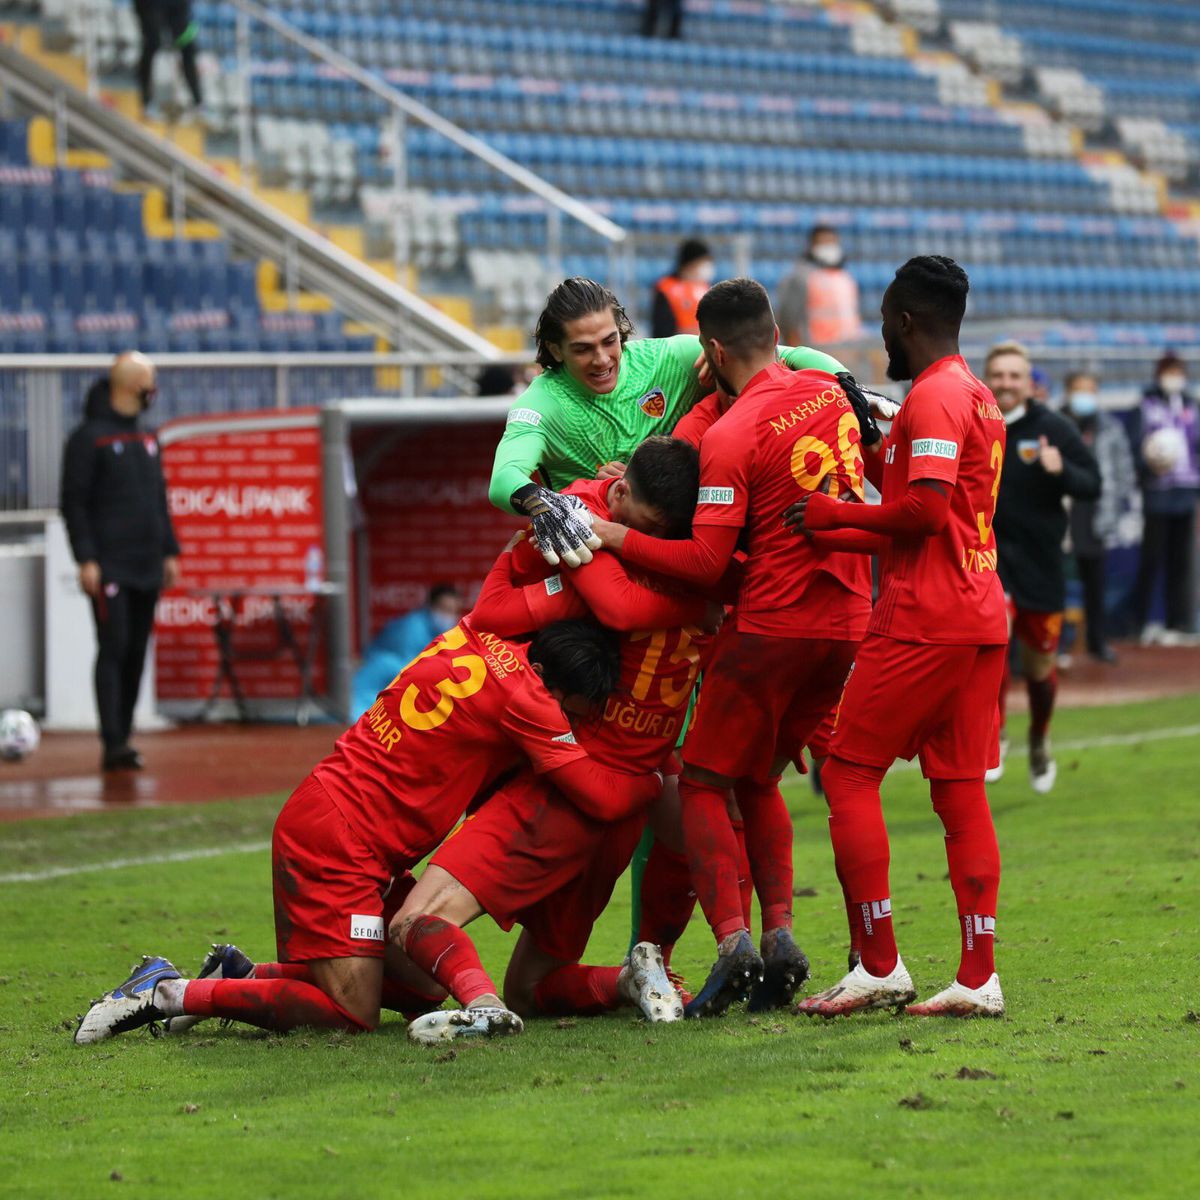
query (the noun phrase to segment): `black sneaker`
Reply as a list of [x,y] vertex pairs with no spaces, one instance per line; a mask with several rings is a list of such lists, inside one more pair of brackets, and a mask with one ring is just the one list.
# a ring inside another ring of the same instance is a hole
[[747,1011],[760,1012],[789,1005],[800,986],[808,979],[810,972],[809,960],[795,942],[790,930],[778,929],[775,934],[773,947],[770,952],[764,952],[762,956],[764,968],[762,978],[751,990]]
[[102,759],[102,769],[106,771],[117,770],[141,770],[144,762],[139,754],[131,745],[123,744],[105,749]]
[[701,990],[685,1008],[685,1017],[694,1018],[723,1015],[732,1003],[746,1000],[754,986],[762,981],[764,970],[763,960],[755,949],[747,931],[743,930],[734,948],[726,954],[720,954]]

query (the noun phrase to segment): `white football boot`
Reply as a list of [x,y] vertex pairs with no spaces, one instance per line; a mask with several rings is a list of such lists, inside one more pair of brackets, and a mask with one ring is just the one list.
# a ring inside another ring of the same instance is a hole
[[1002,734],[999,740],[999,759],[997,765],[985,771],[984,780],[985,784],[991,784],[997,782],[1003,777],[1005,769],[1005,762],[1009,749],[1009,741],[1006,735]]
[[618,991],[623,998],[642,1012],[649,1022],[658,1023],[681,1021],[684,1017],[683,1004],[666,971],[660,948],[650,942],[639,942],[632,950],[618,978]]
[[864,1009],[896,1008],[915,1000],[916,992],[909,974],[899,956],[895,966],[887,976],[881,978],[870,975],[860,962],[833,987],[798,1002],[793,1009],[793,1013],[830,1017],[847,1014]]
[[993,973],[980,988],[969,988],[955,980],[949,986],[925,1001],[906,1006],[906,1014],[916,1016],[983,1017],[1002,1017],[1005,1012],[1005,1003],[997,974]]
[[1039,794],[1047,794],[1054,788],[1057,775],[1057,764],[1051,753],[1049,739],[1036,743],[1031,741],[1029,749],[1029,764],[1030,782],[1034,791]]
[[499,1006],[481,1006],[452,1010],[438,1010],[424,1015],[411,1022],[407,1030],[408,1038],[415,1042],[432,1045],[464,1038],[489,1037],[522,1033],[523,1021],[516,1013]]

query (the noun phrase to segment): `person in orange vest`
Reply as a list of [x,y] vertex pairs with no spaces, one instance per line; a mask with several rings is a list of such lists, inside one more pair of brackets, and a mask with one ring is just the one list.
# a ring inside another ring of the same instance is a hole
[[845,256],[837,230],[827,225],[816,225],[810,233],[806,254],[781,281],[775,308],[784,344],[822,346],[853,341],[864,336],[859,311],[859,293],[857,283],[844,266]]
[[661,338],[682,334],[698,334],[696,308],[701,298],[709,289],[714,278],[715,264],[709,246],[702,240],[690,238],[680,244],[675,272],[660,279],[654,285],[650,337]]

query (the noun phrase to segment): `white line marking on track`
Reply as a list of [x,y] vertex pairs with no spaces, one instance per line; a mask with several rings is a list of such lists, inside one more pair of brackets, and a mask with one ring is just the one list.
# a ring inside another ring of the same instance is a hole
[[0,874],[0,884],[33,883],[88,873],[221,857],[227,855],[259,852],[270,848],[270,841],[257,841],[218,847],[198,848],[163,854],[132,858],[114,859],[95,863],[51,868],[37,871]]

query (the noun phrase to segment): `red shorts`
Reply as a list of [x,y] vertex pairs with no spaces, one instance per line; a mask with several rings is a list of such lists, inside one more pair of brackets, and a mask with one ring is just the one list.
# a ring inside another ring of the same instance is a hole
[[705,674],[697,706],[696,722],[683,747],[684,762],[732,779],[747,777],[764,784],[774,778],[771,765],[779,759],[798,760],[804,746],[838,701],[858,645],[855,641],[777,637],[743,633],[731,628],[720,635],[711,665]]
[[840,709],[840,696],[838,702],[826,714],[817,728],[808,738],[806,744],[813,759],[822,759],[827,758],[829,754],[833,736],[837,726]]
[[394,913],[414,881],[407,871],[393,882],[392,873],[353,832],[323,786],[311,775],[291,795],[276,820],[272,842],[273,884],[278,961],[291,962],[350,957],[382,958],[386,947],[386,913]]
[[939,779],[979,779],[998,759],[998,694],[1008,647],[905,642],[877,634],[868,634],[860,648],[843,696],[836,729],[830,748],[834,756],[856,763],[887,768],[898,758],[909,760],[919,754],[924,777]]
[[1010,637],[1035,650],[1045,653],[1056,652],[1060,641],[1064,614],[1060,612],[1043,612],[1017,608],[1011,597],[1005,596],[1011,630]]
[[644,811],[618,822],[598,822],[583,815],[543,779],[525,771],[500,789],[478,812],[464,820],[429,860],[458,880],[501,928],[508,930],[518,922],[529,928],[540,948],[565,961],[577,961],[586,945],[594,921],[607,903],[614,884],[627,867],[645,824]]

